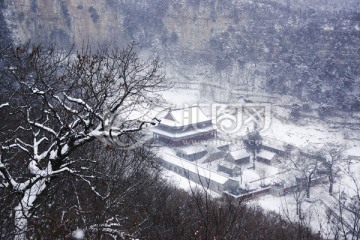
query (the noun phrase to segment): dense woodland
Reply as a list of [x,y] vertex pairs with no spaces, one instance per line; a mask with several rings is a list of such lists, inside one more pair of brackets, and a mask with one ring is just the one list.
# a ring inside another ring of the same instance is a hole
[[[250,7],[244,11],[253,13],[254,21],[250,21],[246,27],[245,31],[235,31],[231,28],[227,31],[216,37],[209,42],[213,55],[208,58],[217,60],[213,63],[219,69],[225,68],[230,62],[237,61],[240,65],[249,62],[266,65],[266,70],[265,74],[267,82],[265,87],[269,93],[286,94],[295,96],[305,102],[312,101],[319,103],[330,112],[334,109],[348,111],[360,111],[359,80],[359,55],[360,31],[355,29],[360,25],[359,13],[341,12],[326,16],[327,13],[311,11],[291,11],[285,8],[275,8],[270,12],[268,8]],[[224,51],[224,46],[230,46],[229,50]],[[327,27],[335,30],[323,29]]]
[[[360,74],[359,70],[360,20],[359,9],[351,8],[349,3],[346,10],[336,11],[312,8],[301,7],[302,3],[298,2],[299,7],[294,7],[290,4],[282,4],[271,1],[240,2],[234,1],[221,1],[221,5],[213,1],[189,1],[185,3],[177,1],[162,1],[162,5],[155,1],[147,4],[130,4],[126,1],[117,6],[125,12],[124,28],[130,39],[137,39],[145,48],[150,47],[154,39],[161,39],[162,47],[171,57],[185,65],[200,65],[210,64],[218,71],[226,71],[236,62],[241,69],[247,63],[253,63],[259,66],[256,75],[260,75],[266,79],[265,89],[270,93],[293,95],[304,102],[313,101],[319,104],[319,115],[326,115],[331,114],[332,110],[355,111],[360,111]],[[196,23],[197,17],[209,19],[215,23],[221,18],[225,17],[230,18],[232,23],[222,32],[214,33],[201,48],[194,51],[183,48],[176,32],[168,32],[163,23],[163,19],[167,13],[167,9],[170,4],[177,7],[185,13],[191,8],[194,12],[192,22]],[[201,7],[204,12],[197,12]]]
[[[213,199],[199,191],[195,190],[189,193],[172,186],[159,177],[160,172],[151,154],[144,156],[147,150],[141,149],[134,151],[139,157],[123,157],[130,154],[122,150],[101,148],[98,143],[82,147],[72,157],[89,161],[87,167],[95,170],[87,170],[96,176],[92,181],[92,186],[101,192],[105,188],[110,190],[106,198],[102,198],[93,192],[88,184],[72,174],[68,174],[54,179],[46,192],[37,200],[36,205],[29,222],[28,236],[34,239],[72,239],[72,232],[79,228],[85,231],[87,239],[114,239],[109,236],[117,237],[116,239],[242,239],[319,239],[307,228],[301,224],[289,222],[274,213],[266,213],[259,208],[247,207],[244,202],[227,199]],[[0,194],[1,200],[1,216],[11,216],[17,195],[16,193],[1,190]],[[1,229],[0,235],[2,239],[13,239],[13,217],[1,217],[0,221]],[[133,167],[138,167],[129,176],[124,172]],[[148,171],[154,172],[150,176]]]

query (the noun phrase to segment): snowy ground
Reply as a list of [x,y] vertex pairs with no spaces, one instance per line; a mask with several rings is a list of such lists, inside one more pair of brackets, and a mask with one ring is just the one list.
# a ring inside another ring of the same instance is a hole
[[280,197],[276,197],[271,195],[266,195],[252,200],[247,204],[261,206],[264,210],[269,211],[273,211],[280,214],[285,218],[293,222],[302,222],[306,226],[310,226],[314,232],[319,232],[323,237],[331,239],[332,235],[332,230],[333,228],[331,224],[328,220],[326,213],[326,206],[323,201],[323,200],[329,196],[326,190],[323,186],[319,186],[311,189],[312,195],[313,197],[309,200],[303,199],[301,207],[301,220],[296,213],[296,202],[294,194],[290,193],[284,196]]
[[200,94],[198,90],[193,90],[189,89],[185,91],[182,89],[172,89],[168,91],[163,93],[163,98],[169,103],[179,107],[179,106],[183,107],[187,105],[190,105],[199,104]]
[[[322,122],[312,119],[302,119],[301,124],[296,124],[289,120],[285,121],[283,117],[288,114],[288,110],[282,108],[274,105],[272,108],[271,120],[269,126],[261,132],[261,136],[277,139],[303,149],[319,150],[330,143],[343,145],[346,150],[344,155],[360,156],[360,140],[345,140],[345,131],[349,131],[360,139],[360,131],[340,128],[336,129],[331,128]],[[290,193],[282,197],[276,197],[269,195],[263,196],[250,201],[249,204],[261,206],[264,210],[275,211],[291,221],[300,221],[309,226],[316,232],[320,232],[323,237],[331,239],[333,228],[327,217],[326,209],[335,207],[334,197],[328,194],[326,185],[312,187],[311,192],[312,198],[309,200],[304,199],[302,206],[303,219],[300,220],[298,215],[296,215],[296,203],[294,194]],[[272,167],[266,166],[266,176],[265,180],[261,180],[263,173],[257,170],[244,169],[242,182],[251,183],[250,188],[259,188],[261,182],[267,184],[276,179],[279,171],[276,167]],[[172,90],[163,96],[168,102],[177,106],[199,104],[198,99],[201,99],[199,91],[195,90],[183,91],[185,90]],[[355,194],[354,190],[355,188],[354,183],[349,177],[343,176],[338,182],[334,188],[335,194],[345,190],[349,196]],[[174,173],[164,170],[164,176],[176,184],[181,188],[188,190],[197,185]],[[360,164],[357,162],[352,168],[357,178],[357,183],[360,183]],[[244,130],[227,137],[238,139],[244,135]],[[203,165],[213,170],[217,170],[217,162]],[[259,162],[257,168],[258,170],[263,168]],[[281,120],[274,116],[281,116]]]
[[[338,203],[340,195],[347,196],[345,201],[349,201],[351,196],[355,195],[359,196],[359,190],[357,185],[360,181],[360,162],[352,162],[350,170],[343,169],[345,170],[334,186],[334,190],[332,195],[329,194],[328,189],[329,185],[325,184],[319,185],[311,188],[311,197],[307,199],[304,192],[300,195],[302,212],[302,220],[296,213],[296,193],[289,193],[286,195],[281,197],[277,197],[270,195],[265,195],[249,201],[248,204],[261,206],[265,211],[273,211],[280,214],[285,218],[291,221],[297,221],[302,222],[304,225],[312,227],[313,231],[318,232],[326,239],[333,239],[333,236],[335,228],[332,221],[329,219],[328,210],[330,209],[339,214],[338,210]],[[343,211],[344,217],[350,219],[350,223],[353,215],[349,212]]]
[[312,122],[304,126],[299,126],[292,123],[284,123],[280,121],[280,120],[273,116],[271,120],[271,124],[270,127],[262,132],[263,136],[274,138],[288,143],[294,146],[301,148],[315,148],[320,149],[326,145],[326,143],[342,143],[351,149],[357,143],[353,141],[350,142],[344,139],[343,131],[339,130],[330,129],[320,123]]
[[197,184],[196,183],[179,175],[173,172],[166,169],[163,169],[162,172],[164,178],[171,184],[190,193],[191,195],[192,191],[200,190],[201,191],[206,190],[210,195],[211,196],[215,198],[221,197],[221,195],[215,192],[208,189],[204,189],[201,185]]
[[[328,217],[327,212],[329,208],[335,209],[336,199],[328,193],[328,185],[321,185],[311,188],[311,196],[310,200],[305,197],[305,192],[302,192],[301,198],[301,218],[296,213],[296,196],[293,192],[281,197],[276,197],[269,194],[250,200],[247,204],[251,206],[260,206],[266,211],[273,211],[279,214],[291,222],[301,222],[306,226],[310,226],[314,232],[319,233],[326,239],[332,239],[334,227]],[[164,178],[177,187],[189,192],[190,194],[193,190],[198,189],[203,190],[203,187],[173,172],[164,169],[163,174]],[[335,188],[335,192],[334,196],[337,197],[340,186],[346,186],[342,184],[338,184]],[[220,197],[220,194],[207,190],[210,195],[214,197]],[[250,176],[256,178],[259,176],[253,173]],[[348,179],[347,182],[351,184]],[[252,180],[251,178],[246,180]]]
[[[312,119],[303,119],[301,125],[298,125],[289,121],[284,122],[275,116],[283,116],[288,114],[288,110],[280,107],[273,104],[271,107],[271,113],[268,127],[267,127],[261,131],[261,136],[274,138],[300,148],[309,148],[313,150],[319,150],[327,144],[329,143],[338,144],[340,143],[354,155],[360,155],[360,140],[346,140],[344,136],[347,131],[350,131],[360,139],[360,131],[345,129],[333,129],[325,125],[325,122],[318,122]],[[179,107],[189,106],[197,104],[203,104],[207,107],[203,108],[205,114],[210,103],[199,102],[201,92],[198,90],[173,89],[163,94],[164,99],[169,103]],[[246,132],[246,126],[244,122],[244,126],[235,134],[231,137],[243,137]]]
[[[347,182],[339,182],[335,188],[335,192],[332,197],[328,192],[328,185],[320,185],[311,188],[311,198],[307,199],[305,196],[305,192],[302,192],[301,198],[301,218],[296,213],[296,196],[293,192],[281,197],[276,197],[269,194],[250,200],[247,204],[251,206],[260,206],[266,211],[272,211],[278,213],[286,219],[292,222],[301,222],[306,226],[310,226],[314,232],[319,233],[326,239],[332,239],[334,227],[328,217],[327,213],[327,209],[336,209],[336,196],[337,198],[340,188],[344,189],[345,186],[351,185],[351,180],[347,179],[342,179]],[[172,184],[191,193],[191,190],[198,189],[203,189],[202,187],[175,173],[164,169],[163,172],[163,176]],[[214,197],[220,197],[220,195],[209,190],[210,195]],[[357,170],[360,166],[360,165],[354,169]]]
[[[242,166],[242,176],[232,177],[234,179],[238,180],[242,189],[247,189],[257,190],[261,189],[261,185],[266,185],[270,184],[279,178],[279,170],[277,167],[268,165],[260,162],[256,162],[255,165],[256,165],[255,169],[256,170],[252,169],[253,163],[249,163]],[[205,167],[214,171],[217,171],[218,164],[223,160],[218,160],[207,163],[198,164],[204,168]],[[227,174],[219,171],[217,172],[227,177],[231,177]]]

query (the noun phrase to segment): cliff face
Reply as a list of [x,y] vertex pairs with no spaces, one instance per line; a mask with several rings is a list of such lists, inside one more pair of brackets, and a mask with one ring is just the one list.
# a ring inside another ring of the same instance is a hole
[[18,0],[14,1],[6,0],[6,14],[10,28],[16,41],[23,42],[29,40],[36,42],[53,42],[63,46],[68,46],[74,43],[75,45],[80,46],[84,43],[97,41],[101,43],[115,41],[123,38],[122,24],[123,17],[118,11],[114,11],[107,3],[103,1],[89,0],[85,1],[81,0],[61,0],[57,1],[37,0]]
[[73,43],[78,46],[88,42],[107,43],[113,43],[117,44],[131,40],[135,40],[146,46],[156,45],[159,40],[163,46],[178,43],[192,49],[202,46],[213,36],[220,32],[226,31],[230,27],[239,30],[247,24],[249,20],[254,20],[253,12],[248,10],[266,7],[270,12],[274,8],[291,8],[295,10],[300,8],[330,11],[335,9],[349,9],[360,8],[355,0],[348,0],[344,1],[332,0],[315,1],[309,0],[201,0],[142,0],[138,1],[130,0],[60,0],[56,1],[38,0],[3,0],[6,7],[5,15],[14,38],[18,41],[25,41],[31,39],[32,41],[53,42],[65,46]]
[[[150,49],[163,58],[167,62],[166,67],[170,72],[169,77],[188,83],[190,78],[195,83],[204,80],[224,78],[232,80],[239,70],[237,65],[232,66],[225,72],[218,72],[213,66],[213,53],[206,53],[211,38],[217,38],[219,34],[226,31],[230,26],[237,26],[238,29],[246,23],[246,13],[238,15],[236,4],[249,4],[249,0],[144,0],[140,1],[126,0],[61,0],[57,1],[39,0],[5,0],[6,9],[5,14],[15,42],[25,42],[29,40],[33,42],[50,42],[65,48],[74,44],[78,47],[88,44],[110,44],[121,46],[132,41],[137,41],[142,49]],[[185,65],[198,65],[197,69],[188,69]]]
[[18,42],[51,42],[63,47],[103,44],[111,44],[120,47],[132,41],[138,42],[144,54],[159,55],[165,64],[166,74],[180,85],[200,85],[203,90],[201,95],[205,97],[209,96],[219,101],[246,93],[273,93],[294,95],[305,100],[309,98],[317,102],[343,108],[360,108],[360,69],[360,61],[358,57],[360,42],[360,6],[357,0],[204,0],[60,0],[56,1],[40,0],[4,0],[4,16],[12,33],[12,37]]
[[1,1],[0,4],[0,45],[3,46],[7,45],[7,44],[11,43],[11,41],[10,32],[5,19],[4,13],[5,12],[1,10],[5,8],[4,2]]
[[125,41],[134,40],[145,46],[156,45],[158,41],[167,45],[175,42],[190,48],[198,47],[207,42],[212,35],[227,28],[232,21],[230,13],[224,10],[220,0],[210,1],[190,0],[188,2],[172,0],[158,1],[105,0],[101,1],[93,0],[61,0],[57,1],[37,0],[5,0],[7,19],[15,40],[22,42],[29,40],[47,42],[53,42],[65,46],[73,43],[77,46],[81,46],[84,42],[101,43],[120,43]]

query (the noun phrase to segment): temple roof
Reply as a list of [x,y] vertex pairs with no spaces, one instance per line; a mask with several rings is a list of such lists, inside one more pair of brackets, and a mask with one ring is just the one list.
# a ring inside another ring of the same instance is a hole
[[261,150],[257,155],[257,156],[262,158],[265,159],[271,160],[278,154],[265,150]]
[[198,106],[194,106],[192,107],[179,109],[175,110],[171,110],[166,114],[164,118],[162,118],[160,124],[161,124],[173,127],[178,127],[190,125],[194,125],[198,123],[209,121],[210,121],[210,117],[209,119]]
[[250,154],[246,151],[248,150],[243,149],[239,149],[239,150],[232,151],[229,153],[235,161],[236,160],[237,160],[245,158],[250,157]]

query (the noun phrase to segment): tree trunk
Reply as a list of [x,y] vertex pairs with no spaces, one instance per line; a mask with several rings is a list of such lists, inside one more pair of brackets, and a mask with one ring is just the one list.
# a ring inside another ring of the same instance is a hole
[[333,190],[333,188],[334,180],[332,176],[330,174],[329,179],[329,193],[332,194]]
[[253,160],[252,158],[253,162],[253,168],[255,171],[255,166],[256,156],[256,152],[254,149],[253,154]]
[[310,194],[311,182],[311,178],[309,178],[307,183],[306,190],[306,197],[309,198],[310,198]]
[[28,219],[31,215],[29,214],[32,209],[34,203],[38,196],[42,193],[46,186],[46,179],[41,179],[33,184],[31,187],[24,192],[24,195],[19,204],[14,208],[15,218],[15,233],[14,240],[22,240],[27,239],[26,235],[28,224]]
[[298,200],[296,200],[296,215],[299,215],[300,213],[300,204]]

